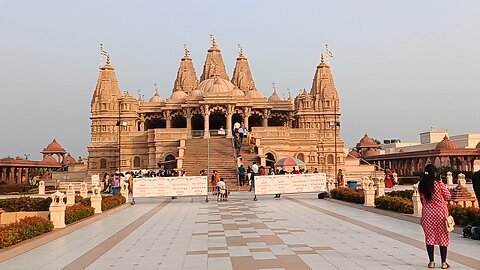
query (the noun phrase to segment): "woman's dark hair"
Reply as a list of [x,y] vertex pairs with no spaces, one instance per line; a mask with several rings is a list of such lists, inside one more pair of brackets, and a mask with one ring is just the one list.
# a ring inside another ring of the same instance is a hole
[[434,182],[436,178],[436,167],[432,164],[430,164],[425,167],[424,173],[420,180],[419,185],[419,192],[424,195],[425,198],[429,201],[430,201],[434,192]]

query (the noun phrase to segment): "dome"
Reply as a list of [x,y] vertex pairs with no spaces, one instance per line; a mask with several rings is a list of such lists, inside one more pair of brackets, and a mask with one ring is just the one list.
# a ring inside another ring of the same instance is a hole
[[435,149],[440,150],[452,150],[457,148],[457,146],[446,136],[445,136],[442,141],[437,144],[435,148]]
[[357,143],[357,147],[362,148],[367,148],[374,147],[374,148],[378,147],[378,144],[371,138],[365,133],[364,137]]
[[215,77],[214,82],[210,87],[205,89],[207,91],[204,91],[205,96],[218,95],[227,95],[233,92],[233,88],[229,88],[226,84],[222,83],[221,84],[220,78],[216,78]]
[[56,159],[50,154],[49,154],[45,156],[42,161],[44,163],[58,163]]
[[156,103],[160,103],[166,101],[159,95],[157,90],[155,90],[155,93],[149,101],[149,102]]
[[348,153],[347,158],[359,158],[361,157],[359,153],[355,150],[353,149]]
[[379,151],[373,148],[371,148],[365,152],[364,155],[365,157],[369,157],[374,156],[379,154]]
[[63,164],[66,165],[72,165],[76,163],[77,161],[72,157],[70,153],[69,152],[65,158],[64,157]]
[[264,97],[258,90],[254,89],[249,91],[246,94],[247,98],[250,99],[263,99]]
[[42,153],[64,153],[66,152],[64,148],[55,140],[57,139],[53,139],[53,140],[47,147],[43,149]]
[[245,93],[241,90],[239,88],[235,87],[233,90],[232,95],[234,97],[244,97],[245,95]]
[[480,141],[476,146],[475,148],[480,148]]
[[268,102],[278,102],[283,101],[280,96],[279,96],[275,90],[274,90],[272,94],[268,99]]
[[206,79],[199,84],[197,88],[204,94],[207,93],[208,89],[212,87],[216,80],[217,82],[217,83],[227,88],[229,92],[234,91],[232,90],[236,87],[229,81],[218,77],[214,78]]
[[201,90],[197,89],[196,89],[191,92],[190,93],[188,98],[191,100],[203,100],[203,94]]
[[171,96],[168,101],[168,102],[175,103],[181,103],[185,102],[186,98],[187,98],[187,94],[183,91],[182,90],[178,90],[174,92],[173,92]]

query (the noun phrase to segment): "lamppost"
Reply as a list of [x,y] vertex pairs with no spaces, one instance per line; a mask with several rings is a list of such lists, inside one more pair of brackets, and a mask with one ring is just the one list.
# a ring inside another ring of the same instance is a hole
[[330,121],[329,125],[334,128],[334,150],[335,148],[334,157],[334,171],[335,181],[337,181],[337,176],[338,178],[337,171],[337,130],[339,126],[340,128],[340,123],[337,118],[337,112],[336,101],[334,101],[334,121]]
[[121,173],[121,133],[122,127],[126,127],[127,126],[127,122],[122,122],[121,119],[121,110],[122,100],[119,100],[118,109],[118,120],[117,124],[118,128],[118,172]]
[[28,159],[30,155],[30,154],[25,153],[24,156],[25,156],[25,160],[29,160]]

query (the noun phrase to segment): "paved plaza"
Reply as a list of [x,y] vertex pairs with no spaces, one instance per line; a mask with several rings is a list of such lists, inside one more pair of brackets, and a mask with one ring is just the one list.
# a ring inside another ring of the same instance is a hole
[[[426,269],[427,260],[421,227],[416,223],[355,208],[329,200],[317,200],[315,194],[289,195],[276,200],[271,196],[261,196],[257,202],[252,201],[253,193],[234,193],[228,202],[216,202],[212,197],[209,203],[200,198],[181,198],[174,200],[159,198],[137,199],[136,204],[99,219],[82,228],[0,264],[0,269],[211,269],[403,269]],[[449,252],[449,258],[452,269],[480,269],[480,242],[462,238],[459,234],[453,234]],[[437,267],[441,263],[437,255]]]

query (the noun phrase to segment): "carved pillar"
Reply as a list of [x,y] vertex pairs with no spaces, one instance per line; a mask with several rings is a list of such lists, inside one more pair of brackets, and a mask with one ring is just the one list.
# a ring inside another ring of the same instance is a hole
[[25,168],[25,173],[26,181],[28,184],[30,179],[29,178],[29,168]]
[[171,119],[172,121],[171,112],[169,111],[165,111],[166,127],[167,128],[171,128]]
[[246,129],[249,130],[249,120],[248,122],[249,117],[251,114],[251,109],[247,107],[246,107],[244,108],[243,109],[244,113],[243,118],[244,116],[244,122],[243,120]]
[[204,129],[205,127],[204,134],[204,138],[208,138],[210,137],[209,126],[209,118],[210,114],[209,107],[208,105],[203,105],[202,108],[202,114],[204,118]]
[[232,118],[234,109],[234,105],[227,105],[227,110],[226,127],[226,133],[227,131],[226,137],[228,138],[232,138]]
[[262,125],[263,127],[267,127],[268,125],[269,110],[267,109],[263,109],[262,120]]
[[1,168],[1,172],[0,181],[2,181],[2,182],[6,180],[6,168]]
[[144,114],[141,114],[140,117],[140,131],[145,131],[145,118]]
[[190,108],[188,108],[184,110],[184,112],[186,119],[187,137],[188,138],[192,138],[192,113]]

